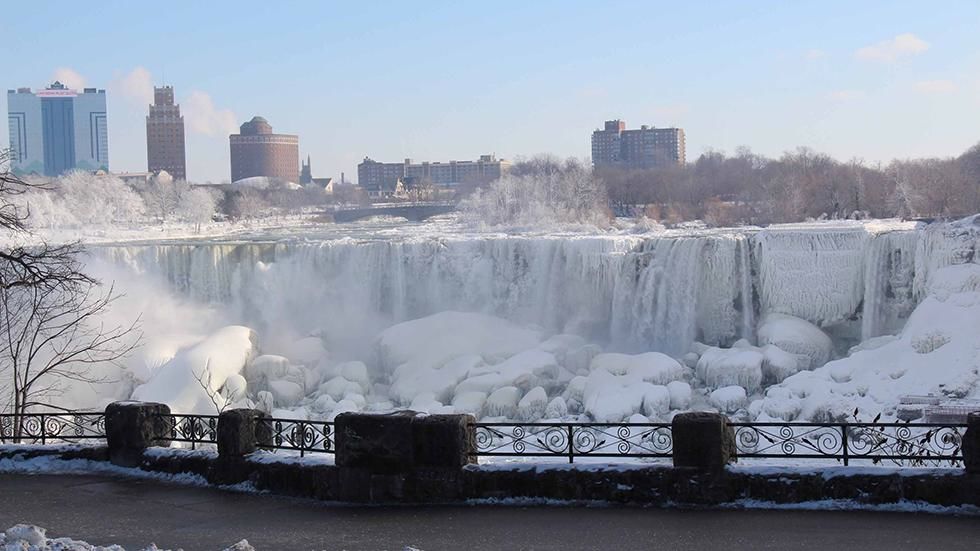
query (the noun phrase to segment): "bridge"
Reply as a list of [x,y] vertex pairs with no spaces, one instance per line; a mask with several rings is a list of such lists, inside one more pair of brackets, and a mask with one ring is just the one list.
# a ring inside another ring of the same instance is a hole
[[434,216],[450,213],[456,210],[456,203],[434,202],[418,202],[416,203],[393,203],[377,204],[361,207],[342,207],[332,211],[334,221],[338,223],[346,223],[374,216],[388,216],[404,218],[410,221],[422,221]]

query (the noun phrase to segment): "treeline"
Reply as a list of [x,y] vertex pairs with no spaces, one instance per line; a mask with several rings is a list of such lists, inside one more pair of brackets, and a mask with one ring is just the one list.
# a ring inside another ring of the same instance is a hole
[[649,217],[669,223],[700,219],[715,226],[793,222],[811,219],[878,218],[893,217],[916,218],[953,218],[980,212],[980,147],[980,143],[957,157],[896,160],[886,165],[870,164],[857,160],[843,162],[803,146],[774,160],[742,148],[730,156],[720,152],[708,152],[684,166],[647,170],[602,170],[597,173],[605,185],[611,206],[618,212],[642,211]]

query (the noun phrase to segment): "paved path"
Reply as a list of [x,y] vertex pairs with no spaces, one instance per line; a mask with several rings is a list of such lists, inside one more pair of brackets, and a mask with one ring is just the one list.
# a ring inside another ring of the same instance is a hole
[[975,549],[980,538],[980,519],[904,513],[674,510],[627,508],[439,506],[359,507],[165,484],[159,482],[85,475],[0,475],[0,525],[5,528],[22,521],[47,527],[51,536],[68,536],[95,544],[118,543],[133,550],[152,542],[164,548],[183,547],[186,551],[219,550],[245,537],[260,551],[294,549],[401,550],[410,545],[423,550],[567,550],[584,549],[623,550],[627,549],[702,550],[720,549],[833,550]]

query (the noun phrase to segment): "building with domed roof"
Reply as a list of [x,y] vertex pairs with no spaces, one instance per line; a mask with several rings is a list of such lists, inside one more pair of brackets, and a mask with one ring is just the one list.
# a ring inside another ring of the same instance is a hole
[[233,182],[247,178],[258,177],[274,178],[296,183],[299,179],[299,158],[298,135],[276,134],[267,120],[260,116],[256,116],[241,125],[239,134],[230,135],[231,181]]

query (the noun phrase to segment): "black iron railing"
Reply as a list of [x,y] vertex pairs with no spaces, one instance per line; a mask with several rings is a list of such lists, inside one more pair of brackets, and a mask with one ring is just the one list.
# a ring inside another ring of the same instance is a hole
[[259,436],[264,448],[274,450],[290,450],[299,451],[301,457],[310,452],[334,453],[334,428],[332,422],[282,419],[268,419],[263,421],[266,433]]
[[578,457],[638,458],[672,457],[672,436],[669,424],[661,423],[631,424],[571,423],[476,423],[474,427],[476,443],[475,457],[564,457],[571,463]]
[[196,449],[199,444],[217,444],[218,415],[191,415],[171,414],[163,418],[167,425],[171,441],[190,444],[191,449]]
[[766,458],[833,459],[847,465],[856,460],[870,461],[874,464],[884,463],[909,466],[956,466],[962,459],[962,442],[966,424],[886,423],[852,423],[830,424],[808,423],[732,423],[735,433],[736,446],[740,458]]
[[[737,453],[740,459],[831,460],[847,466],[856,461],[905,466],[958,466],[963,459],[962,444],[966,423],[732,423]],[[475,434],[475,457],[496,457],[561,458],[571,462],[584,457],[616,459],[671,458],[673,451],[673,437],[669,423],[476,423],[472,425]],[[0,444],[45,444],[105,440],[105,415],[101,412],[0,414]],[[335,453],[335,429],[332,422],[289,419],[265,419],[260,426],[259,439],[264,449],[298,451],[300,456],[310,453]],[[193,450],[202,445],[216,445],[218,415],[172,415],[163,417],[171,441],[189,444]]]
[[[859,423],[732,423],[738,458],[807,459],[835,460],[845,466],[856,460],[907,466],[957,466],[963,458],[961,444],[967,424]],[[672,458],[673,439],[670,424],[527,423],[475,423],[476,449],[472,455],[478,457],[562,457],[571,462],[584,457],[617,458]]]
[[0,414],[0,444],[43,444],[105,439],[105,415],[101,412],[81,412],[75,413],[53,412],[51,413]]

